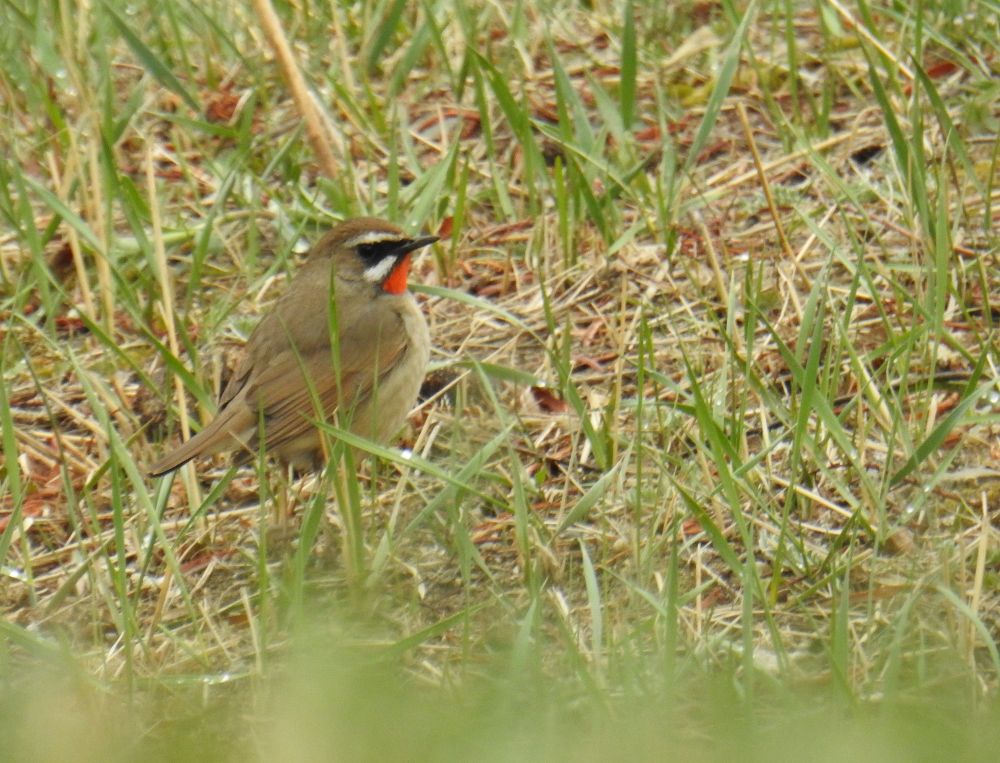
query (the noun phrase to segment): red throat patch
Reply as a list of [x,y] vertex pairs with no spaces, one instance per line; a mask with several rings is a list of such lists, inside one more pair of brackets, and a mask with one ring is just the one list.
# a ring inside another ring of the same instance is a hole
[[381,288],[387,293],[395,295],[403,294],[407,288],[407,279],[411,261],[411,256],[408,252],[395,266],[384,281]]

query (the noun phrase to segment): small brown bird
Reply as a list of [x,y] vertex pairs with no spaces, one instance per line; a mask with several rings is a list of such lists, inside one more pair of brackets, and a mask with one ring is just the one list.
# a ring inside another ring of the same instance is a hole
[[322,456],[322,437],[315,423],[337,412],[341,424],[357,434],[382,442],[398,432],[415,401],[429,361],[430,341],[426,322],[406,284],[413,251],[439,240],[435,236],[412,238],[391,223],[375,218],[357,218],[335,226],[314,246],[286,292],[253,330],[237,367],[220,395],[218,412],[214,420],[192,438],[150,466],[149,475],[156,477],[174,470],[195,457],[237,450],[236,461],[245,463],[258,453],[260,431],[264,433],[264,450],[298,470],[316,467]]

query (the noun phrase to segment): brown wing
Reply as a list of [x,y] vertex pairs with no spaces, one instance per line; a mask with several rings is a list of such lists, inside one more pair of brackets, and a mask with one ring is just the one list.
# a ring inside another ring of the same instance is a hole
[[219,395],[218,404],[220,413],[226,406],[230,404],[243,388],[248,380],[253,369],[253,365],[252,360],[249,354],[245,352]]
[[297,347],[299,354],[305,357],[329,349],[330,344],[328,319],[330,264],[328,260],[307,263],[294,278],[285,293],[255,327],[247,341],[244,352],[232,375],[220,394],[218,403],[220,412],[231,402],[238,397],[245,386],[272,366],[281,362],[282,354],[290,347]]
[[[154,477],[172,470],[193,458],[225,450],[256,451],[260,414],[263,410],[267,448],[276,450],[306,433],[320,419],[339,405],[339,394],[332,366],[326,315],[326,291],[308,290],[296,300],[283,297],[275,311],[262,320],[248,340],[246,351],[220,395],[217,417],[194,437],[150,466],[148,471]],[[376,300],[360,299],[352,304],[350,291],[345,293],[342,314],[354,316],[351,326],[342,326],[340,341],[342,360],[340,389],[344,391],[349,406],[369,396],[374,383],[400,360],[406,347],[406,334],[400,315]]]
[[315,427],[315,421],[327,418],[332,411],[342,405],[355,406],[367,399],[378,379],[390,372],[405,352],[407,339],[401,318],[393,312],[375,324],[355,325],[341,337],[341,365],[339,386],[335,375],[329,349],[306,356],[297,355],[289,350],[282,352],[266,369],[255,375],[246,387],[245,401],[256,411],[263,410],[267,449],[278,450],[285,444],[291,443]]

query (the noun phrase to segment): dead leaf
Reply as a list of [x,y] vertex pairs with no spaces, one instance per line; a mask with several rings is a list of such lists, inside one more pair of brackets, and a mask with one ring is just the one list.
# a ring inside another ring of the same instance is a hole
[[543,411],[550,413],[564,413],[569,411],[569,407],[567,403],[556,396],[553,391],[547,388],[534,385],[531,389],[533,397]]

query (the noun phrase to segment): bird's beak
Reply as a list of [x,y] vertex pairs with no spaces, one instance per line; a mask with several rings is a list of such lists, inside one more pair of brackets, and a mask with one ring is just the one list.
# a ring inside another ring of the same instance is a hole
[[438,241],[440,237],[434,236],[426,236],[412,239],[401,242],[398,251],[401,255],[430,245]]

